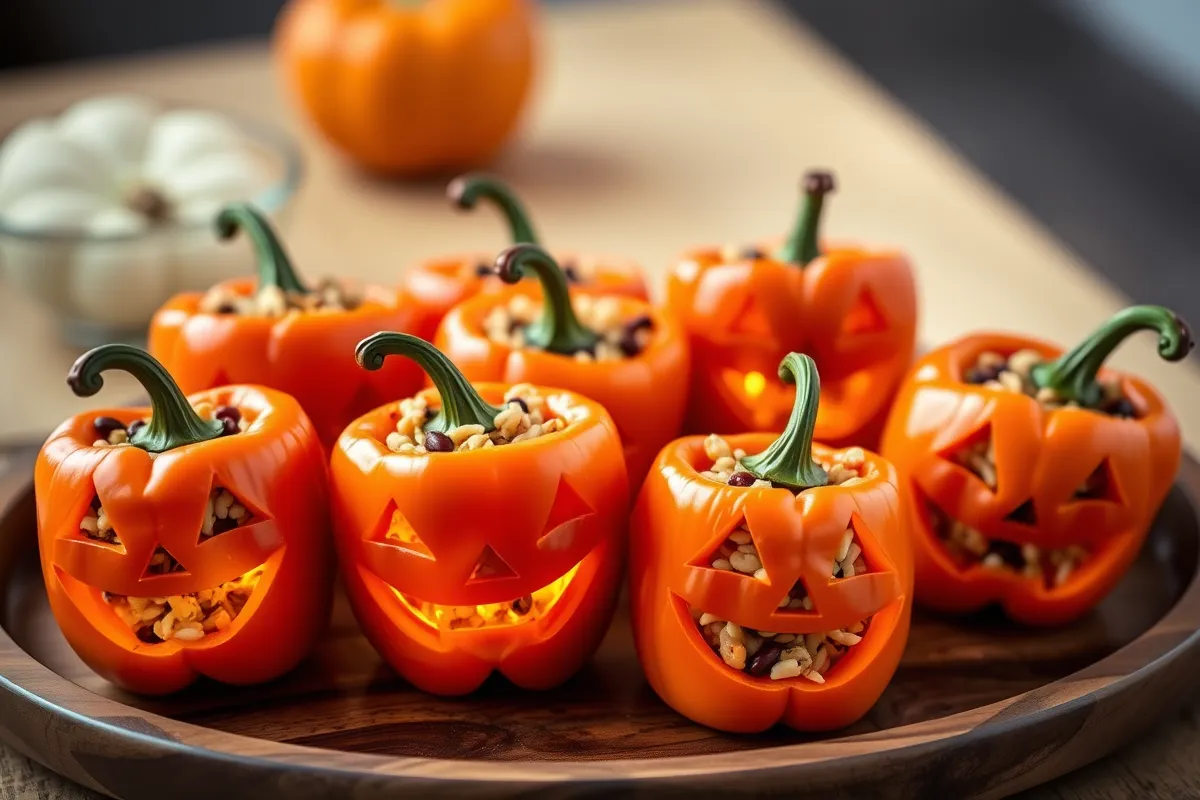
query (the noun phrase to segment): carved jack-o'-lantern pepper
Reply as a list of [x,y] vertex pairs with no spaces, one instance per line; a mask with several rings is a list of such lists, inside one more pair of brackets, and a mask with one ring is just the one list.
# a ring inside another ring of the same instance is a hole
[[792,387],[774,378],[774,367],[788,351],[806,352],[816,360],[822,376],[821,408],[816,430],[818,440],[834,445],[859,444],[870,447],[877,441],[892,397],[914,356],[917,307],[913,275],[905,256],[893,251],[874,251],[852,246],[823,247],[818,238],[818,226],[825,195],[834,188],[832,174],[812,171],[805,177],[805,198],[795,229],[777,253],[767,246],[739,250],[709,248],[686,253],[668,280],[667,308],[684,324],[692,351],[692,377],[686,429],[695,433],[782,429],[792,407]]
[[41,562],[51,608],[70,646],[98,674],[132,691],[157,695],[182,689],[202,675],[230,684],[253,684],[273,679],[290,669],[308,652],[328,617],[332,579],[324,455],[311,424],[294,398],[262,387],[232,386],[185,397],[159,363],[142,351],[125,345],[103,345],[79,358],[68,379],[77,395],[92,395],[102,386],[101,371],[117,368],[134,374],[150,396],[151,409],[110,409],[74,417],[58,428],[45,443],[36,463],[35,484]]
[[248,204],[230,204],[217,217],[217,234],[226,239],[243,230],[252,238],[258,260],[258,282],[240,278],[217,285],[206,294],[185,293],[168,300],[151,321],[148,350],[165,365],[186,393],[234,383],[262,384],[289,393],[301,403],[324,443],[331,444],[350,420],[392,398],[419,390],[423,376],[410,364],[397,362],[376,373],[365,374],[347,355],[361,338],[381,329],[412,330],[417,316],[396,290],[366,285],[359,293],[338,282],[327,281],[316,287],[307,287],[294,272],[287,255],[265,218]]
[[913,571],[905,517],[900,513],[894,468],[885,460],[860,448],[836,450],[811,442],[818,409],[818,380],[813,360],[793,352],[780,364],[779,378],[796,384],[796,399],[786,429],[776,440],[769,433],[683,438],[665,446],[644,485],[635,510],[631,544],[631,603],[633,630],[640,660],[653,689],[673,708],[699,723],[734,732],[759,732],[779,722],[804,731],[844,727],[862,716],[877,701],[897,666],[909,632]]
[[367,637],[397,672],[423,690],[450,696],[471,692],[495,670],[523,688],[551,688],[572,676],[597,648],[610,622],[616,599],[629,497],[620,445],[612,420],[600,405],[579,395],[531,386],[471,385],[445,356],[417,337],[384,332],[362,341],[356,354],[360,365],[377,370],[388,355],[403,355],[418,362],[437,388],[380,408],[351,423],[338,442],[331,457],[335,524],[344,581],[355,613]]
[[[415,304],[420,320],[413,332],[431,340],[438,325],[449,309],[475,294],[501,292],[506,286],[495,274],[493,267],[494,256],[483,252],[431,259],[415,265],[404,274],[402,289]],[[554,257],[561,265],[572,290],[586,293],[620,295],[642,300],[649,300],[641,268],[635,261],[615,256],[554,250]],[[512,244],[540,244],[524,207],[511,189],[494,177],[472,174],[459,177],[449,184],[447,193],[452,205],[470,211],[482,200],[487,200],[500,209],[508,225]]]
[[1159,331],[1159,354],[1170,360],[1183,359],[1193,343],[1185,326],[1168,308],[1135,305],[1122,311],[1070,352],[1031,338],[1000,334],[975,334],[939,348],[919,360],[901,390],[884,434],[883,452],[902,472],[914,534],[918,600],[941,611],[969,612],[997,602],[1012,619],[1029,624],[1063,624],[1087,612],[1111,590],[1137,556],[1155,514],[1171,486],[1181,458],[1180,430],[1161,394],[1143,380],[1101,368],[1106,357],[1129,333],[1146,328]]
[[528,271],[534,274],[543,289],[539,298],[522,285],[501,294],[475,296],[456,307],[446,317],[435,338],[439,346],[471,381],[529,382],[574,390],[601,403],[613,417],[622,438],[630,483],[635,492],[659,448],[679,432],[686,401],[688,362],[686,340],[675,321],[643,301],[623,297],[570,294],[564,272],[546,252],[534,245],[516,245],[500,254],[495,269],[504,281],[517,284]]

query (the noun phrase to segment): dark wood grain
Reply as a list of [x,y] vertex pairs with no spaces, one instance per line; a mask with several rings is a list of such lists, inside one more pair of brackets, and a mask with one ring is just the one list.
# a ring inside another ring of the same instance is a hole
[[[919,615],[898,676],[867,718],[850,730],[818,738],[781,730],[750,737],[726,735],[694,725],[665,708],[643,681],[631,648],[627,617],[620,615],[592,666],[557,691],[524,694],[496,679],[471,698],[448,700],[426,697],[395,678],[361,636],[343,601],[339,601],[331,629],[312,658],[289,677],[264,687],[237,690],[206,683],[167,700],[147,700],[118,691],[89,672],[66,646],[48,611],[36,559],[31,497],[26,487],[0,481],[0,504],[6,489],[15,494],[0,524],[0,739],[87,786],[123,797],[147,797],[164,785],[238,797],[286,792],[307,796],[381,795],[403,788],[424,793],[517,794],[537,786],[580,797],[620,788],[672,795],[702,788],[745,791],[791,785],[839,793],[868,788],[884,797],[932,792],[1000,796],[1053,778],[1128,741],[1188,695],[1200,651],[1194,631],[1200,616],[1200,589],[1191,585],[1200,544],[1196,513],[1182,491],[1173,492],[1135,568],[1095,614],[1061,631],[1027,631],[989,615],[954,621]],[[1200,470],[1189,460],[1182,481],[1195,487]]]

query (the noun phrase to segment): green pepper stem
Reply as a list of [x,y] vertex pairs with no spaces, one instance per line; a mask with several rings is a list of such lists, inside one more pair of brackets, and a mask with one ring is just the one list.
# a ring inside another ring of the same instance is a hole
[[240,230],[244,230],[252,240],[256,255],[259,289],[268,286],[274,286],[286,292],[309,293],[308,289],[295,272],[282,245],[264,214],[249,203],[238,202],[225,205],[216,217],[216,230],[220,239],[230,239]]
[[1031,370],[1031,381],[1039,388],[1050,388],[1065,402],[1073,401],[1084,407],[1093,407],[1100,404],[1104,392],[1096,380],[1099,370],[1109,355],[1130,335],[1141,330],[1156,330],[1159,334],[1158,353],[1164,360],[1179,361],[1187,355],[1194,343],[1186,323],[1168,308],[1152,305],[1135,305],[1121,310],[1073,349],[1056,360],[1036,365]]
[[431,344],[411,334],[392,332],[379,332],[360,341],[356,348],[355,355],[358,364],[368,370],[377,370],[382,367],[387,356],[398,355],[411,359],[429,376],[441,399],[441,410],[423,425],[425,431],[447,432],[464,425],[479,424],[488,432],[495,429],[494,418],[502,409],[486,403],[450,359]]
[[815,362],[808,355],[792,352],[783,358],[778,370],[779,377],[786,382],[796,384],[796,394],[793,408],[784,431],[767,449],[758,454],[741,459],[742,467],[758,478],[795,491],[826,485],[828,481],[827,472],[812,458],[812,446],[819,402],[820,381]]
[[525,328],[525,341],[531,345],[557,354],[570,355],[580,351],[593,351],[600,338],[598,334],[581,323],[574,312],[569,293],[567,279],[560,267],[547,252],[534,244],[517,244],[503,251],[496,260],[496,271],[504,282],[514,284],[521,280],[527,270],[534,273],[542,288],[543,304],[540,317]]
[[129,443],[148,452],[157,453],[218,438],[223,435],[224,426],[220,419],[204,420],[198,415],[166,369],[148,353],[138,348],[123,344],[108,344],[94,348],[78,358],[68,373],[67,383],[77,396],[88,397],[97,393],[103,386],[102,372],[111,369],[122,370],[132,375],[142,386],[150,398],[151,420],[130,438]]
[[447,195],[453,204],[464,210],[473,210],[480,199],[486,199],[500,209],[510,229],[512,244],[526,243],[538,245],[539,241],[531,224],[527,211],[510,188],[496,177],[479,174],[467,174],[454,179],[448,186]]
[[805,194],[796,223],[788,239],[778,254],[779,259],[803,267],[820,256],[819,233],[820,219],[825,195],[833,191],[835,187],[834,175],[826,171],[811,171],[805,174],[803,185]]

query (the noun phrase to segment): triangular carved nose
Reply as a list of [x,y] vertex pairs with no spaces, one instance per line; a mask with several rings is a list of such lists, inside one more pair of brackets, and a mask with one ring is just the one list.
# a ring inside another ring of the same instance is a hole
[[516,573],[495,551],[490,545],[485,547],[478,560],[467,583],[471,583],[517,577]]

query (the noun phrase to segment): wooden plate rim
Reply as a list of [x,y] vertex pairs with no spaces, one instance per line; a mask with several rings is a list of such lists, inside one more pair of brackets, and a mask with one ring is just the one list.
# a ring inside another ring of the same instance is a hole
[[[951,747],[964,747],[988,738],[1032,730],[1059,717],[1083,711],[1158,680],[1170,680],[1176,667],[1193,673],[1200,664],[1200,584],[1193,577],[1173,607],[1140,637],[1075,673],[1010,698],[948,716],[849,737],[712,754],[615,760],[475,761],[375,755],[275,742],[221,731],[168,718],[93,693],[58,675],[25,652],[0,627],[0,656],[12,660],[16,668],[0,674],[0,687],[17,701],[52,717],[62,717],[113,746],[137,747],[144,755],[172,755],[278,773],[313,774],[350,779],[394,777],[405,782],[468,783],[497,788],[514,784],[592,783],[621,784],[733,775],[753,771],[760,779],[764,770],[778,770],[796,778],[836,766],[837,771],[895,768],[897,759],[909,762]],[[0,520],[6,519],[18,504],[31,501],[32,483],[0,479]],[[1177,483],[1187,497],[1193,516],[1198,512],[1192,499],[1200,490],[1200,463],[1186,452]],[[19,454],[5,476],[30,474],[34,457]],[[1077,759],[1076,767],[1105,754],[1098,750]],[[58,696],[55,702],[31,690],[32,684]],[[133,721],[141,730],[126,728],[105,718]]]

